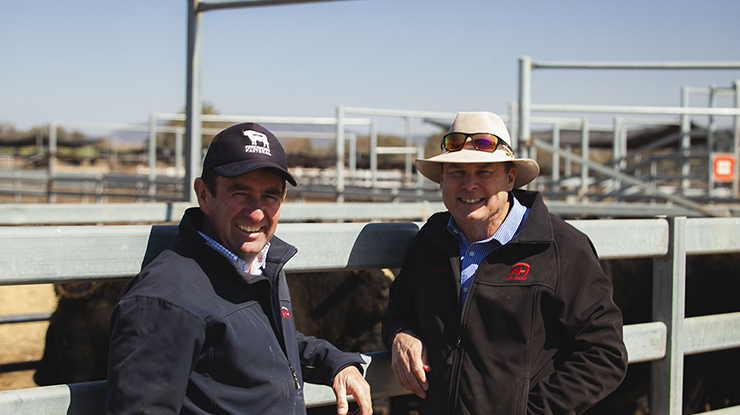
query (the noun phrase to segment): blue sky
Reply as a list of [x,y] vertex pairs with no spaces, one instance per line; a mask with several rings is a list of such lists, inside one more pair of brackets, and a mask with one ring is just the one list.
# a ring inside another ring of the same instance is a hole
[[[355,0],[210,11],[204,14],[202,94],[222,114],[308,116],[334,116],[337,104],[360,107],[439,111],[487,110],[507,114],[509,103],[517,99],[518,57],[528,55],[536,61],[740,61],[740,2],[736,0],[509,1],[471,0]],[[111,123],[145,123],[150,113],[180,112],[185,102],[186,40],[186,0],[138,0],[116,1],[84,0],[27,0],[4,2],[0,20],[0,121],[24,129],[54,120]],[[708,87],[712,82],[724,88],[740,77],[740,71],[574,71],[552,70],[533,73],[533,103],[559,103],[680,106],[680,86]],[[696,97],[691,102],[706,106],[706,97]],[[720,106],[733,105],[726,99]]]

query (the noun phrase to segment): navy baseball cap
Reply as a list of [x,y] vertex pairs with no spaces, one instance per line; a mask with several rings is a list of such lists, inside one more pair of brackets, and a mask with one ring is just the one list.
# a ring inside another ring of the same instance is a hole
[[294,186],[298,184],[287,168],[287,161],[283,147],[275,136],[269,130],[257,123],[242,123],[227,128],[216,135],[210,144],[203,163],[203,175],[212,170],[221,176],[231,178],[262,168],[276,168],[288,182]]

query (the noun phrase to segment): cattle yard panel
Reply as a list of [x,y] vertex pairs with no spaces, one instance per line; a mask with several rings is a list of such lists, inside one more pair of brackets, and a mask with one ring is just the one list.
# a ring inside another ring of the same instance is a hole
[[[734,120],[732,150],[735,160],[740,159],[740,80],[736,80],[731,88],[718,88],[714,85],[704,90],[684,87],[682,93],[682,107],[652,107],[644,106],[537,104],[532,104],[532,73],[534,69],[621,70],[740,70],[740,62],[552,62],[534,61],[528,55],[519,58],[519,97],[518,108],[511,113],[516,122],[510,123],[515,148],[531,146],[532,142],[531,125],[539,122],[531,113],[536,112],[573,113],[637,114],[646,115],[676,115],[681,129],[681,152],[687,157],[691,144],[691,115],[707,115],[711,118],[707,138],[707,153],[701,156],[711,162],[714,150],[715,116],[731,116]],[[626,131],[624,122],[616,117],[614,129],[614,147],[613,162],[617,162],[614,171],[605,174],[612,176],[623,167],[623,158],[626,154]],[[708,93],[710,98],[710,108],[688,107],[689,92]],[[581,154],[584,159],[588,159],[589,145],[589,125],[585,117],[580,128],[582,131]],[[688,186],[689,172],[688,159],[678,160],[681,164],[681,184],[676,191],[685,195]],[[581,168],[579,197],[584,198],[588,191],[589,179],[589,166],[582,164]],[[735,108],[716,108],[716,97],[718,93],[735,95]],[[732,183],[732,192],[735,198],[740,197],[740,167],[736,160]],[[707,174],[707,187],[706,196],[711,199],[714,182],[711,174]],[[559,133],[553,130],[553,141]],[[547,120],[546,124],[558,124],[559,120],[551,123]]]
[[[18,203],[12,204],[0,204],[0,225],[73,225],[88,224],[155,223],[178,222],[186,209],[193,206],[188,202],[176,202],[172,203],[109,203],[101,204],[87,203],[39,204]],[[281,206],[280,222],[338,221],[424,221],[433,213],[446,210],[441,202],[423,202],[386,203],[358,202],[339,204],[331,202],[286,202]]]
[[[169,202],[165,203],[68,203],[58,204],[38,203],[0,203],[0,225],[65,225],[134,223],[138,224],[171,223],[179,221],[184,211],[192,205],[188,202]],[[282,205],[280,223],[292,222],[353,221],[426,221],[433,213],[446,210],[442,202],[422,201],[418,202],[356,202],[339,204],[331,202],[287,202]],[[699,212],[676,205],[641,203],[606,202],[586,204],[547,200],[546,205],[551,213],[566,218],[599,217],[640,218],[674,216],[703,216]],[[702,208],[715,214],[728,214],[735,217],[740,217],[740,206],[734,207],[707,205]]]
[[[651,413],[677,415],[681,413],[684,355],[740,347],[740,313],[684,318],[686,255],[740,252],[740,218],[680,218],[633,220],[577,220],[568,222],[588,235],[602,258],[628,258],[653,257],[653,322],[624,326],[624,334],[630,363],[651,361],[653,372],[651,379]],[[47,227],[0,228],[0,250],[5,253],[0,261],[0,285],[10,285],[132,277],[173,239],[178,228],[174,225],[146,226],[145,225],[86,227],[67,226]],[[286,267],[286,271],[310,271],[399,267],[419,227],[417,223],[351,223],[291,224],[280,224],[277,234],[297,247],[300,251]],[[11,415],[38,414],[101,414],[106,381],[84,383],[34,388],[0,392],[0,413]],[[408,392],[399,387],[390,368],[388,352],[364,354],[368,363],[367,374],[375,398],[401,395]],[[334,397],[330,387],[308,384],[306,390],[307,405],[313,407],[333,403]],[[737,413],[739,406],[710,412],[715,414]]]

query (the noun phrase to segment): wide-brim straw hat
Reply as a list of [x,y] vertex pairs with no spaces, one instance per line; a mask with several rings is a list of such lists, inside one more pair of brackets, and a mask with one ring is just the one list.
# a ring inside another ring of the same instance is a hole
[[510,147],[500,146],[493,152],[488,152],[465,148],[459,151],[448,152],[426,159],[416,159],[415,164],[420,173],[437,184],[441,181],[442,163],[482,163],[511,162],[517,167],[517,173],[514,188],[523,186],[531,182],[538,176],[540,169],[536,161],[528,158],[515,158],[510,149],[511,139],[505,124],[499,116],[490,112],[459,112],[450,128],[448,133],[456,132],[469,134],[482,133],[491,133],[503,140]]

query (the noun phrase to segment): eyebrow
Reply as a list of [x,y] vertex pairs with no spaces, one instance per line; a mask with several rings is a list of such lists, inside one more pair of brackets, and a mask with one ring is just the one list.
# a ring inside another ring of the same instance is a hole
[[[253,187],[249,185],[245,185],[241,183],[232,183],[227,186],[227,191],[254,191]],[[282,189],[278,187],[272,187],[265,190],[264,194],[278,195],[282,195]]]

